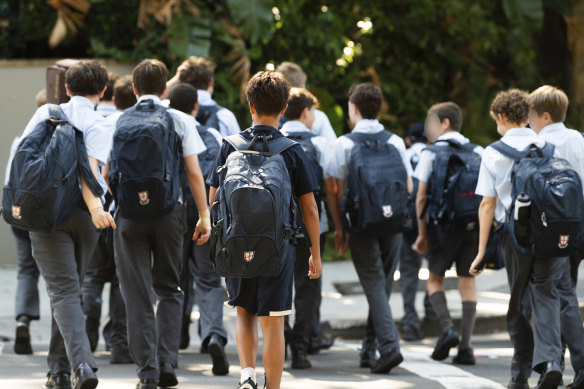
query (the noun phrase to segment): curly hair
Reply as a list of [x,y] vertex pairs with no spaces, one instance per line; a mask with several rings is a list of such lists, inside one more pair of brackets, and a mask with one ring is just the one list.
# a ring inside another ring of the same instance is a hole
[[517,89],[508,89],[510,90],[499,92],[496,96],[492,103],[490,109],[491,115],[495,120],[500,113],[510,122],[514,124],[523,124],[527,122],[530,108],[529,101],[529,96],[527,92]]

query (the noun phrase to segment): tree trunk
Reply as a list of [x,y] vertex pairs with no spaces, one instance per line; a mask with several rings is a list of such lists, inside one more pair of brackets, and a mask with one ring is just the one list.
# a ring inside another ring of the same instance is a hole
[[570,117],[573,121],[573,125],[577,126],[577,130],[584,131],[584,1],[574,0],[572,2],[574,16],[570,18],[566,17],[568,45],[572,56],[572,73],[571,77],[572,81],[570,91],[571,99],[570,110],[571,111]]

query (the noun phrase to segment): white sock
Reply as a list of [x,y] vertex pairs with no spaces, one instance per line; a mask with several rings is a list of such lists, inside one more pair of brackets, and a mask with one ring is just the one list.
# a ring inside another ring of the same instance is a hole
[[249,378],[251,378],[254,383],[257,383],[256,372],[254,368],[250,367],[241,370],[241,378],[240,383],[246,382],[245,381]]

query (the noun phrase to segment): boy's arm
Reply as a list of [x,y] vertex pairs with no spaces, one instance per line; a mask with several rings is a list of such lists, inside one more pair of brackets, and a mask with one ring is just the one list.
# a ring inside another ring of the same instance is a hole
[[471,275],[476,276],[480,275],[485,267],[479,268],[484,258],[492,225],[497,202],[497,197],[483,197],[478,213],[479,219],[479,243],[477,256],[471,265],[469,272]]
[[209,195],[209,199],[208,199],[210,208],[212,206],[215,200],[215,199],[217,188],[213,186],[210,186]]
[[418,236],[414,244],[416,251],[423,255],[427,255],[428,249],[428,238],[426,218],[425,217],[421,217],[427,203],[427,186],[428,188],[427,182],[419,181],[419,185],[417,194],[416,199],[416,215],[418,223]]
[[[82,197],[91,215],[92,221],[96,228],[100,229],[104,229],[109,227],[116,228],[115,221],[109,212],[104,211],[100,197],[94,195],[82,176],[80,174]],[[97,179],[99,175],[98,164],[98,160],[90,156],[89,157],[89,162],[91,170]]]
[[199,165],[197,154],[193,154],[183,158],[186,167],[189,186],[199,213],[199,217],[192,240],[197,241],[197,245],[201,245],[207,242],[211,232],[210,219],[210,213],[207,205],[205,185],[203,175]]
[[168,98],[168,92],[176,85],[180,83],[180,74],[182,70],[188,68],[188,63],[187,61],[183,61],[183,63],[178,67],[175,75],[171,79],[167,81],[166,85],[166,89],[162,97],[160,98]]
[[343,241],[343,224],[342,215],[340,209],[341,200],[344,192],[345,180],[337,179],[334,177],[330,177],[325,180],[326,194],[328,206],[335,225],[335,230],[334,234],[335,246],[339,257],[344,255],[348,248],[349,236],[345,231],[345,238]]
[[320,231],[318,210],[313,191],[300,196],[299,201],[304,223],[313,246],[310,249],[311,255],[309,261],[309,278],[313,279],[317,279],[320,277],[322,270],[322,263],[320,253]]

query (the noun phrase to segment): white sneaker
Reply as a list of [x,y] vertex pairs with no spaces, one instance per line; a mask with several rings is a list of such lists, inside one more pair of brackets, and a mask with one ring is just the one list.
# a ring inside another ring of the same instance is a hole
[[239,383],[238,389],[258,389],[258,387],[256,383],[250,378],[248,378],[245,382],[241,383]]

